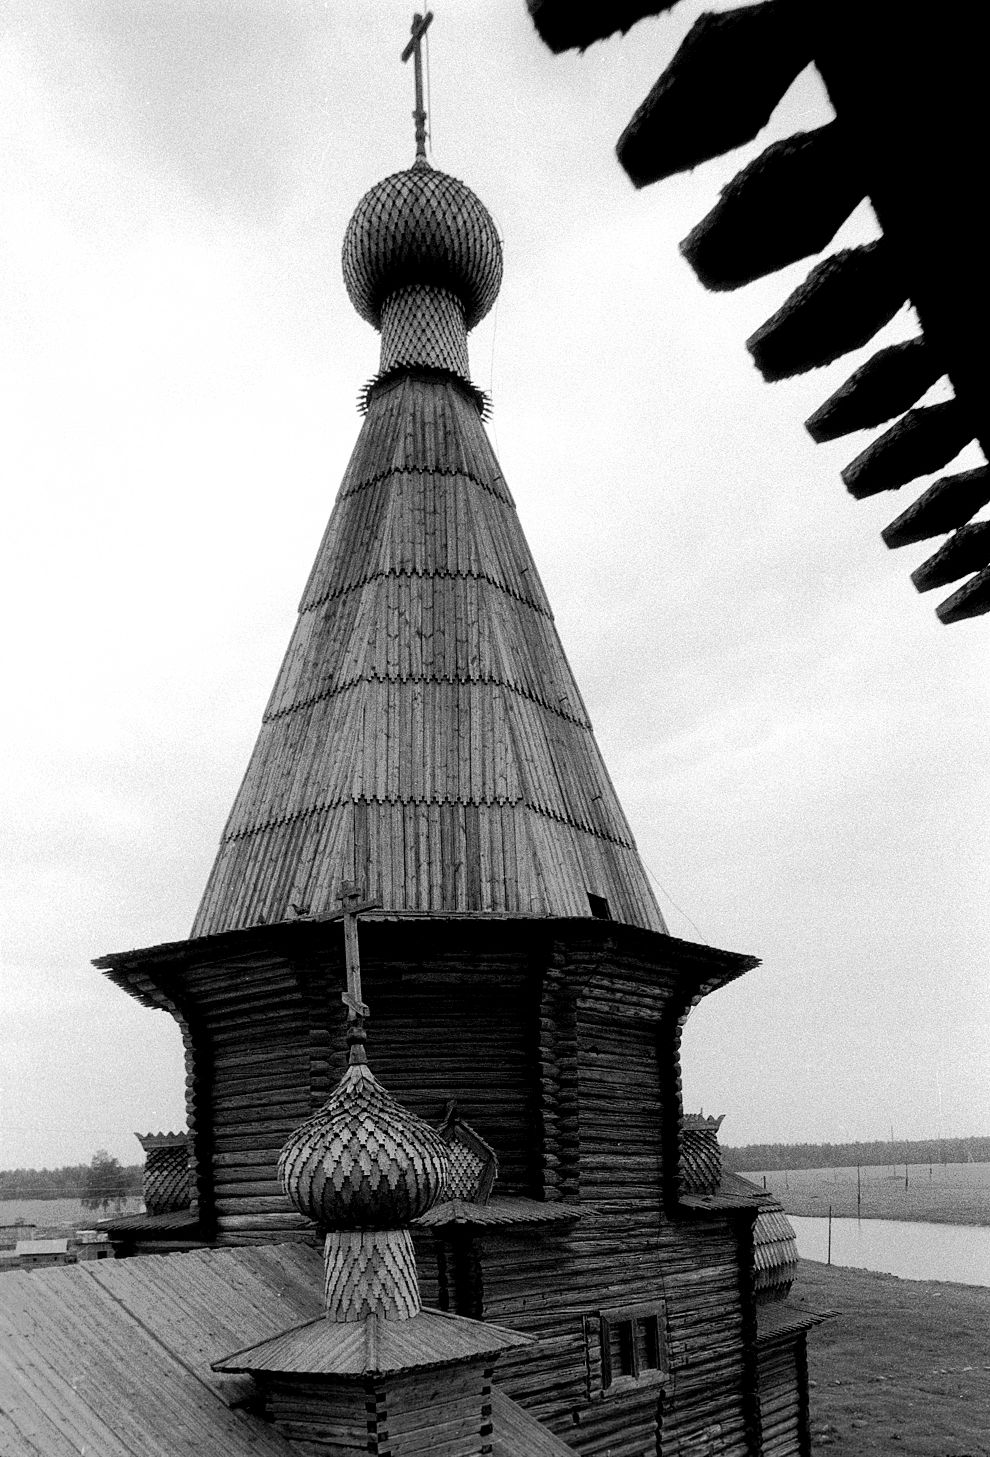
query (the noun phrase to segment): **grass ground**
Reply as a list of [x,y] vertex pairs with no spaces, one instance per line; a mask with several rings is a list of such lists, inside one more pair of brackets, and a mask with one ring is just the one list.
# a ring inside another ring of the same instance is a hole
[[990,1289],[956,1284],[901,1280],[893,1276],[802,1261],[792,1298],[812,1309],[833,1309],[837,1314],[809,1333],[808,1346],[813,1453],[841,1457],[990,1457]]
[[[864,1168],[860,1171],[861,1217],[972,1225],[990,1225],[990,1164],[910,1166],[906,1185],[904,1165],[895,1174],[889,1166]],[[766,1178],[766,1186],[779,1199],[787,1213],[802,1216],[826,1216],[830,1204],[835,1217],[857,1217],[857,1169],[853,1168],[773,1171],[746,1174],[759,1185]]]

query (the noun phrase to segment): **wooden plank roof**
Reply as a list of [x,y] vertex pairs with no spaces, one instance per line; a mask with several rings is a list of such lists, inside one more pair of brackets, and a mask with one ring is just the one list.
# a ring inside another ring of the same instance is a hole
[[[0,1284],[0,1452],[10,1457],[152,1457],[200,1457],[206,1452],[232,1457],[290,1457],[299,1449],[243,1406],[255,1391],[252,1377],[214,1372],[209,1363],[249,1341],[264,1341],[322,1313],[322,1263],[317,1250],[301,1245],[275,1245],[97,1262],[5,1275]],[[562,1457],[572,1450],[501,1392],[495,1405],[494,1457]]]
[[665,926],[592,731],[510,496],[472,396],[451,377],[411,370],[372,389],[364,422],[300,606],[300,614],[194,925],[194,937],[301,915],[322,916],[337,910],[340,880],[356,880],[389,911],[534,913],[543,916],[591,916],[590,894],[605,900],[613,919],[663,932]]
[[498,1356],[505,1349],[530,1345],[533,1338],[494,1324],[425,1308],[407,1319],[386,1319],[376,1314],[359,1321],[335,1322],[322,1316],[216,1360],[211,1368],[218,1372],[329,1375],[359,1377],[365,1374],[394,1374]]

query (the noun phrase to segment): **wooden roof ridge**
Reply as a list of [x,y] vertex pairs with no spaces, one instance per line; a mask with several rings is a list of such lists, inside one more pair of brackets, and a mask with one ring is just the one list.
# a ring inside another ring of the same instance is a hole
[[299,615],[193,928],[193,936],[285,919],[294,905],[319,916],[332,908],[341,877],[373,886],[386,910],[485,911],[591,916],[590,895],[605,900],[615,918],[654,930],[666,929],[554,625],[552,612],[484,425],[458,384],[415,370],[373,395],[301,600]]

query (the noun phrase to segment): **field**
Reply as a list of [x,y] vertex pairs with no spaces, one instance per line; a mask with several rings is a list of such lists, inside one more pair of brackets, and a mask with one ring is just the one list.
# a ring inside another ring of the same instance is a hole
[[900,1280],[896,1277],[802,1261],[792,1298],[811,1309],[836,1311],[836,1315],[808,1334],[812,1448],[817,1457],[891,1457],[990,1457],[990,1356],[986,1333],[990,1318],[990,1289],[945,1283]]
[[857,1212],[857,1168],[753,1171],[744,1176],[774,1192],[788,1214],[803,1216],[827,1215],[831,1203],[833,1216],[871,1218],[990,1226],[990,1163],[903,1166],[865,1166],[859,1171],[862,1200]]
[[[84,1209],[79,1198],[69,1199],[39,1200],[23,1199],[0,1201],[0,1245],[12,1242],[14,1238],[45,1238],[65,1236],[78,1228],[92,1228],[105,1212],[101,1209],[94,1211]],[[132,1198],[124,1202],[121,1212],[132,1213],[143,1209],[142,1201]],[[25,1229],[20,1235],[13,1229],[19,1222],[25,1225],[34,1225],[35,1229]]]

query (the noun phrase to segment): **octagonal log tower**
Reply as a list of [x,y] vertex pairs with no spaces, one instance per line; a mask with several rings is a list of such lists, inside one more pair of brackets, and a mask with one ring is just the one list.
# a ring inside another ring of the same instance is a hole
[[488,403],[468,375],[467,332],[493,304],[501,276],[501,246],[490,216],[469,188],[420,162],[373,187],[357,207],[344,242],[344,277],[355,308],[383,334],[380,371],[364,390],[365,419],[300,606],[299,617],[188,941],[105,957],[96,964],[142,1003],[167,1010],[185,1031],[191,1185],[201,1241],[223,1245],[317,1239],[319,1232],[285,1197],[275,1165],[287,1136],[324,1103],[344,1070],[342,882],[365,896],[359,941],[376,1071],[403,1105],[436,1127],[450,1125],[450,1104],[499,1167],[491,1198],[440,1200],[415,1226],[424,1303],[538,1336],[537,1347],[503,1357],[500,1382],[582,1453],[757,1453],[762,1440],[751,1196],[681,1187],[679,1040],[693,1003],[756,964],[753,959],[669,937],[601,755],[482,419]]

